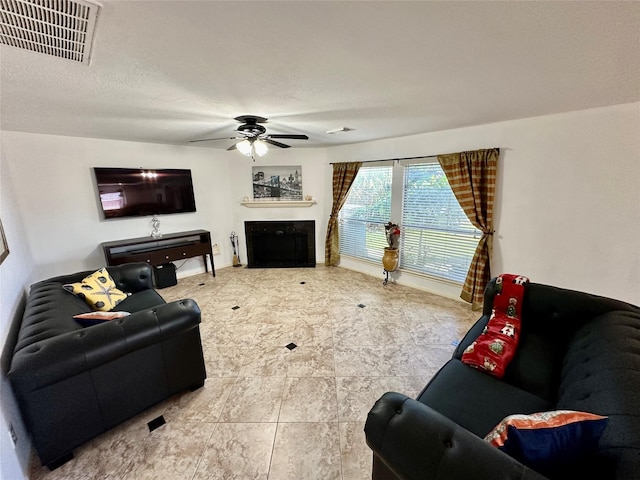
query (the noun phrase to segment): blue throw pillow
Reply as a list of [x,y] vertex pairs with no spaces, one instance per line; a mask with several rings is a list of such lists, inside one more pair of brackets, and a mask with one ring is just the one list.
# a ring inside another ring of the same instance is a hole
[[608,417],[582,412],[566,410],[553,411],[536,413],[529,415],[511,415],[502,420],[484,439],[490,443],[527,466],[541,473],[548,473],[573,462],[595,450],[599,440],[608,422]]

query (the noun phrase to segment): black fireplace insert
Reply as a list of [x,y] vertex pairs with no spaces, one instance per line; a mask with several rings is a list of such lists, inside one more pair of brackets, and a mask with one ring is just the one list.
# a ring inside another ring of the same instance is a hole
[[245,221],[245,231],[248,262],[247,268],[276,268],[299,267],[316,267],[315,246],[315,221],[300,220],[302,221]]

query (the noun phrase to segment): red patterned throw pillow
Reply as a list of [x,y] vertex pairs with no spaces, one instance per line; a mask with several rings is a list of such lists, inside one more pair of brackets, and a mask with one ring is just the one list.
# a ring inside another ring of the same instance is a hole
[[92,326],[112,320],[122,318],[131,314],[128,312],[122,311],[110,312],[97,311],[88,313],[76,315],[73,318],[75,319],[84,327]]
[[503,377],[507,366],[515,355],[518,343],[521,325],[521,309],[525,286],[530,281],[527,277],[511,274],[503,274],[496,278],[496,293],[494,297],[492,314],[482,334],[471,344],[465,350],[462,356],[462,362],[468,365],[485,371],[499,378]]

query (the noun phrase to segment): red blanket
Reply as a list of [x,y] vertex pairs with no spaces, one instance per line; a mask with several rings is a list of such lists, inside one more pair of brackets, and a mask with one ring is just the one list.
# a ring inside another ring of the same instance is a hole
[[494,297],[492,314],[482,334],[470,345],[466,348],[462,356],[462,362],[471,366],[485,371],[501,379],[507,367],[515,354],[519,339],[521,324],[521,307],[524,294],[525,285],[529,282],[528,278],[520,275],[502,274],[496,280],[496,293]]

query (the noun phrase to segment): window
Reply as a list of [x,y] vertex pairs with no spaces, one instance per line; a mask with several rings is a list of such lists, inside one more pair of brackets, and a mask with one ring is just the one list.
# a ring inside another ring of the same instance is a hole
[[402,202],[400,264],[401,268],[463,283],[467,273],[481,234],[470,222],[455,197],[440,165],[436,163],[413,164],[404,166],[404,176]]
[[368,260],[380,261],[384,252],[384,247],[387,246],[384,227],[391,217],[391,199],[392,165],[382,166],[361,167],[353,184],[348,197],[339,215],[340,253]]
[[469,221],[459,205],[437,160],[433,159],[423,159],[429,162],[387,165],[365,166],[361,167],[339,216],[340,232],[340,254],[377,262],[381,260],[386,244],[384,225],[390,221],[399,221],[401,229],[400,268],[407,271],[428,275],[460,283],[464,282],[470,263],[481,235]]

